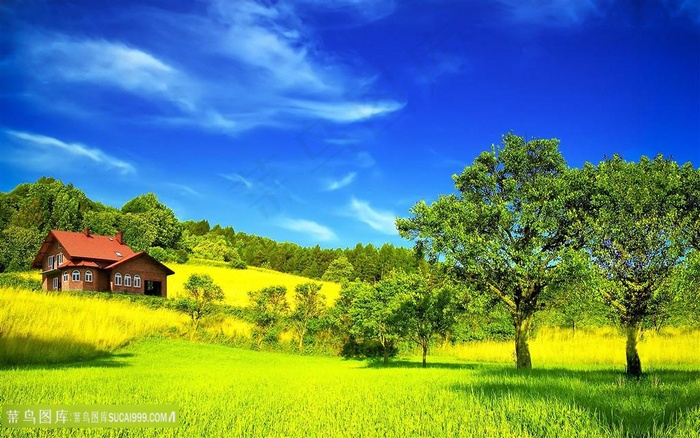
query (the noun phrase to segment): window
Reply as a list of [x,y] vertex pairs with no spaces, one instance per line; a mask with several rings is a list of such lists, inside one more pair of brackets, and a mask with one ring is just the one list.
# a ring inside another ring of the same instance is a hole
[[72,273],[72,281],[80,281],[80,272],[78,270],[74,270]]
[[134,274],[134,287],[139,288],[141,287],[141,279],[140,275],[136,274],[135,276]]
[[85,273],[85,281],[88,282],[92,282],[93,280],[93,275],[91,271],[89,270],[88,269]]
[[47,266],[49,270],[50,270],[54,268],[54,256],[50,256],[48,257]]
[[114,284],[117,286],[121,286],[122,284],[122,276],[120,273],[116,273],[114,279]]
[[54,277],[53,280],[53,288],[54,290],[58,290],[59,288],[59,279],[58,277]]
[[59,266],[63,264],[63,255],[62,253],[58,253],[56,257],[56,265]]
[[131,276],[128,274],[127,273],[124,277],[124,285],[128,287],[132,286],[131,285]]

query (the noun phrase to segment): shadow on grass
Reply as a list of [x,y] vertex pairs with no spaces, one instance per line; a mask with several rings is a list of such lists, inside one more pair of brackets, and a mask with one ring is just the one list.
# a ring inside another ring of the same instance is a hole
[[7,336],[0,338],[0,369],[16,368],[39,369],[57,369],[83,367],[116,368],[130,366],[125,359],[134,355],[130,353],[112,353],[97,348],[93,345],[68,339],[42,339],[30,336]]
[[[390,360],[386,366],[383,362],[383,359],[377,359],[375,360],[370,360],[365,368],[382,369],[400,368],[407,369],[422,369],[423,367],[422,363],[420,362],[404,360]],[[452,369],[457,370],[472,369],[476,369],[478,365],[463,363],[452,363],[428,362],[426,365],[426,369]]]
[[647,373],[639,380],[627,378],[624,373],[612,370],[572,370],[568,369],[518,370],[507,368],[482,367],[477,374],[485,379],[477,378],[472,385],[455,385],[453,389],[470,396],[476,391],[487,397],[500,398],[511,395],[524,399],[558,400],[587,410],[596,416],[612,430],[619,430],[627,436],[648,436],[654,430],[669,430],[679,417],[700,405],[700,388],[688,385],[700,380],[700,370],[655,370]]

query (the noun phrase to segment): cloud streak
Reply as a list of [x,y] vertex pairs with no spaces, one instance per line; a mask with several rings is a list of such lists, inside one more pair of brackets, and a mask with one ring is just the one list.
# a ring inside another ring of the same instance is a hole
[[589,17],[601,14],[605,1],[597,0],[552,0],[544,2],[537,0],[498,0],[511,20],[518,22],[554,27],[559,27],[575,25],[579,25],[586,21]]
[[33,154],[41,154],[42,157],[34,156],[34,160],[46,161],[41,157],[55,160],[57,155],[65,157],[65,154],[76,159],[88,160],[93,163],[102,165],[103,167],[114,169],[123,175],[136,173],[135,167],[130,163],[110,155],[97,148],[90,147],[79,143],[68,143],[52,137],[36,134],[18,131],[8,130],[6,133],[13,141],[24,146],[28,146],[34,149]]
[[332,181],[326,186],[326,191],[335,191],[347,186],[351,184],[355,180],[356,176],[356,172],[351,172],[339,180]]
[[395,225],[395,221],[396,215],[390,212],[373,209],[368,202],[352,198],[349,207],[350,210],[356,219],[368,225],[373,229],[384,234],[391,235],[396,235],[397,231]]
[[331,229],[316,222],[303,219],[282,218],[277,221],[277,225],[288,230],[307,235],[316,241],[325,242],[336,240],[337,237]]

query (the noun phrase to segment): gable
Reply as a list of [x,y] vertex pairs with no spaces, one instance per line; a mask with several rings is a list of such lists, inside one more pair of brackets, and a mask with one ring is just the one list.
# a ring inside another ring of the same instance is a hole
[[106,270],[116,270],[120,268],[136,264],[150,268],[153,268],[162,272],[167,276],[174,274],[174,271],[152,257],[145,252],[138,252],[140,253],[135,253],[130,256],[125,258],[105,267]]
[[70,259],[98,260],[113,263],[134,255],[135,253],[130,247],[125,244],[120,242],[121,239],[117,237],[94,235],[87,232],[71,232],[67,231],[51,230],[46,237],[33,262],[31,267],[42,268],[42,260],[51,255],[49,252],[56,243],[63,254]]

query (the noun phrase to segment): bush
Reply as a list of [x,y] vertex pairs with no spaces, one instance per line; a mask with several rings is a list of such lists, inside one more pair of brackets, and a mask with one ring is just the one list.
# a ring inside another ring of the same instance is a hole
[[42,291],[42,285],[40,280],[25,277],[19,274],[13,273],[0,273],[0,287],[5,288],[10,288],[25,289],[35,291]]
[[247,269],[247,264],[242,259],[238,258],[231,261],[228,264],[229,267],[235,269]]

